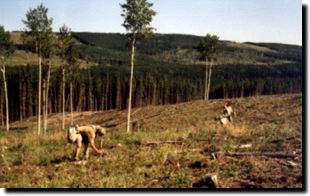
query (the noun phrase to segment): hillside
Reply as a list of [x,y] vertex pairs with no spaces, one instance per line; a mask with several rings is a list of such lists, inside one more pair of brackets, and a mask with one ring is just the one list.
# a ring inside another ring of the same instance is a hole
[[[236,63],[243,64],[256,64],[260,65],[265,64],[287,64],[297,62],[301,62],[302,58],[302,46],[293,45],[268,43],[253,43],[249,42],[245,43],[238,43],[230,41],[221,41],[221,51],[217,59],[218,59],[217,64],[232,64]],[[161,56],[160,61],[172,62],[182,64],[204,64],[204,62],[199,61],[199,55],[195,49],[202,39],[202,37],[192,35],[172,34],[156,34],[153,38],[145,40],[138,44],[137,50],[141,57],[152,60],[156,59]],[[82,51],[86,49],[99,52],[101,49],[105,50],[101,54],[101,58],[108,58],[113,53],[121,60],[127,58],[129,50],[126,36],[124,34],[112,33],[72,33],[77,42],[76,43],[81,46],[82,50],[80,56],[95,63],[98,63],[96,58],[86,58]],[[35,56],[29,56],[29,54],[24,52],[23,47],[17,47],[18,51],[15,56],[20,58],[23,57],[28,60],[30,64],[36,64]],[[18,46],[22,46],[21,32],[12,32],[11,37],[15,44]],[[9,59],[13,59],[7,64],[18,65],[18,62],[13,61],[15,57],[14,55]],[[122,53],[124,57],[119,57]],[[60,63],[56,61],[55,64]]]
[[[288,63],[297,61],[301,61],[301,53],[302,49],[300,46],[268,43],[238,43],[230,41],[221,41],[221,51],[217,59],[218,59],[217,64],[231,64],[236,63],[247,64],[251,63],[253,64],[284,63]],[[191,63],[197,61],[199,58],[199,54],[194,50],[202,39],[202,37],[192,35],[172,34],[156,34],[153,38],[145,40],[138,44],[137,48],[138,52],[146,55],[159,56],[166,61],[173,61],[187,63]],[[126,36],[122,34],[89,33],[73,33],[74,37],[81,42],[86,45],[94,46],[111,50],[126,52],[130,49],[128,48]],[[199,61],[195,63],[205,63]]]
[[[302,77],[303,73],[302,50],[300,46],[270,43],[237,43],[229,41],[220,41],[221,49],[212,73],[210,92],[210,99],[245,97],[251,96],[296,93],[302,93]],[[173,34],[156,34],[153,38],[139,43],[134,76],[134,84],[133,107],[140,107],[155,105],[163,105],[187,102],[202,99],[204,94],[205,76],[205,62],[201,61],[195,48],[203,37]],[[76,70],[72,79],[66,82],[67,88],[73,81],[74,111],[89,111],[119,109],[126,109],[128,102],[128,85],[130,69],[130,50],[126,43],[126,36],[122,34],[90,33],[74,33],[78,52],[80,69]],[[10,121],[12,122],[37,115],[37,94],[38,68],[36,55],[27,50],[27,47],[22,44],[20,37],[21,32],[12,32],[12,38],[16,45],[17,51],[7,61],[7,74],[10,103]],[[59,113],[61,109],[61,71],[59,67],[61,60],[58,56],[51,58],[51,78],[49,98],[49,113]],[[0,103],[4,101],[2,88],[0,90]],[[5,109],[0,105],[0,118]],[[43,78],[47,75],[45,67],[43,69]],[[69,109],[68,101],[65,107]]]
[[71,159],[74,147],[66,144],[66,133],[60,130],[61,122],[61,114],[50,114],[49,119],[49,128],[47,134],[39,138],[36,135],[36,117],[30,118],[12,124],[13,128],[10,133],[0,132],[1,155],[0,182],[1,187],[138,187],[202,187],[209,188],[213,186],[210,175],[216,175],[221,188],[293,188],[302,186],[302,158],[301,154],[302,128],[302,94],[287,95],[265,96],[234,99],[236,114],[234,126],[226,129],[215,123],[214,118],[222,113],[222,107],[226,100],[198,101],[172,105],[143,107],[133,110],[134,131],[130,136],[126,135],[126,110],[115,110],[99,112],[78,112],[74,114],[74,122],[80,125],[89,124],[97,124],[110,127],[105,138],[104,148],[109,154],[103,157],[92,156],[91,160],[76,165]]
[[[10,66],[20,66],[33,65],[37,65],[38,62],[37,55],[26,49],[28,48],[23,44],[22,36],[22,32],[15,31],[10,33],[11,39],[15,45],[15,52],[6,60],[6,64]],[[58,57],[56,56],[51,59],[51,64],[56,67],[60,66],[62,62],[62,60]],[[79,59],[79,63],[81,64],[81,67],[88,67],[91,65],[82,59]],[[77,41],[76,42],[77,45],[81,45],[81,43]]]

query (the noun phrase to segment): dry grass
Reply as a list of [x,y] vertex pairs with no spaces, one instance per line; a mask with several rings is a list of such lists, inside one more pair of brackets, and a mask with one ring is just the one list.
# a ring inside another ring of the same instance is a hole
[[[36,118],[31,118],[21,122],[17,122],[12,125],[13,129],[10,133],[1,132],[0,143],[1,147],[0,170],[0,187],[118,187],[122,188],[135,187],[164,187],[168,188],[179,187],[211,187],[205,175],[216,174],[219,181],[220,187],[230,188],[284,188],[297,188],[302,186],[301,153],[302,100],[301,95],[279,95],[275,96],[253,97],[234,100],[237,113],[234,126],[226,129],[216,124],[213,119],[222,112],[223,104],[226,100],[197,101],[175,105],[161,106],[154,106],[133,110],[133,119],[137,121],[137,125],[130,137],[126,133],[126,111],[112,111],[75,113],[75,122],[82,124],[118,125],[109,130],[105,140],[104,148],[110,155],[103,157],[92,156],[90,160],[84,164],[76,165],[72,160],[74,146],[66,144],[65,133],[59,127],[61,123],[61,115],[53,114],[49,116],[49,129],[46,135],[40,137],[36,136],[35,123]],[[295,154],[295,159],[285,159],[262,156],[245,156],[239,157],[220,154],[227,152],[263,152]],[[151,141],[162,141],[163,143],[147,145]],[[176,141],[176,144],[164,143],[166,141]],[[217,160],[213,158],[212,153],[217,153]],[[247,144],[252,144],[245,148],[241,146]]]

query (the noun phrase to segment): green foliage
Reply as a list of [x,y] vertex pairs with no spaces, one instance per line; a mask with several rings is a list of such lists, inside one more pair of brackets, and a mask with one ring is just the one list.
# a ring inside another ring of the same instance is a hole
[[60,46],[62,51],[61,52],[60,54],[62,55],[69,65],[73,65],[77,62],[77,58],[76,45],[74,41],[71,36],[71,30],[64,25],[64,26],[60,28],[59,41],[60,39],[61,44]]
[[53,58],[58,52],[57,49],[58,41],[55,35],[53,34],[49,34],[48,33],[47,38],[50,41],[46,41],[42,47],[42,56],[44,61],[50,61],[52,57]]
[[3,59],[9,56],[14,53],[15,48],[13,42],[11,40],[9,32],[5,32],[5,31],[4,27],[0,25],[0,55],[1,59]]
[[127,4],[120,4],[124,12],[120,15],[125,18],[123,25],[129,33],[128,35],[129,41],[132,45],[131,56],[131,70],[130,74],[129,93],[128,109],[128,113],[127,132],[130,133],[130,122],[132,103],[132,96],[133,92],[132,88],[133,84],[134,70],[135,47],[137,41],[144,37],[149,37],[152,33],[154,29],[152,28],[150,24],[154,15],[157,14],[151,8],[153,3],[150,3],[146,0],[127,0]]
[[294,45],[283,44],[273,43],[255,43],[247,42],[250,44],[268,48],[277,52],[269,52],[265,54],[268,57],[272,58],[283,59],[293,61],[302,61],[302,51],[301,53],[302,48],[300,46]]
[[176,178],[175,183],[176,187],[183,188],[181,187],[186,187],[190,186],[190,185],[192,181],[192,175],[191,171],[187,169],[183,169]]
[[75,74],[74,75],[73,71],[78,68],[78,56],[76,43],[74,41],[71,34],[71,30],[67,27],[64,24],[59,30],[59,34],[58,39],[59,43],[58,48],[59,46],[59,54],[62,59],[66,62],[66,65],[62,65],[62,68],[66,68],[69,70],[71,79],[71,81]]
[[215,58],[215,54],[218,52],[219,48],[219,37],[215,35],[207,34],[203,39],[201,43],[200,43],[198,47],[198,51],[201,53],[202,59],[207,59],[209,61]]
[[58,38],[59,43],[58,48],[59,46],[59,55],[63,60],[67,60],[70,55],[70,46],[74,44],[74,42],[71,36],[71,31],[67,26],[63,25],[61,28],[60,26]]
[[26,14],[26,19],[22,21],[24,23],[26,27],[24,30],[23,38],[24,40],[32,49],[34,51],[41,55],[42,51],[47,48],[50,44],[49,42],[52,31],[52,27],[51,27],[53,20],[52,18],[48,18],[47,14],[48,10],[43,4],[40,4],[37,8],[31,9],[28,10]]
[[156,14],[156,12],[150,8],[154,5],[146,0],[127,0],[126,4],[121,4],[121,5],[123,12],[120,16],[124,17],[124,21],[123,25],[126,29],[131,35],[130,36],[131,42],[137,38],[141,37],[148,36],[153,32],[154,28],[150,26],[152,19]]
[[[254,66],[263,64],[268,65],[290,63],[302,61],[302,48],[299,46],[280,44],[245,43],[237,43],[229,41],[219,41],[218,45],[221,52],[217,54],[217,64],[238,65],[252,65]],[[203,41],[203,37],[191,35],[167,34],[155,34],[154,36],[138,44],[137,50],[139,54],[145,55],[148,57],[164,63],[170,62],[177,65],[184,64],[203,64],[199,60],[199,54],[197,50],[197,45]],[[98,62],[96,59],[100,59],[107,58],[112,55],[116,57],[120,53],[122,54],[120,58],[114,60],[116,65],[118,61],[123,61],[123,56],[128,55],[128,48],[126,35],[122,34],[100,33],[73,33],[73,37],[77,40],[83,43],[80,55],[83,55],[84,49],[92,49],[92,53],[98,50],[108,50],[95,57],[95,55],[92,55],[93,59],[89,58],[86,60]],[[178,61],[178,59],[185,59],[182,62]]]
[[[138,43],[137,52],[150,55],[156,55],[173,50],[180,49],[192,49],[198,45],[201,40],[201,37],[191,35],[173,34],[153,34],[155,35],[147,39],[142,42]],[[125,34],[113,33],[82,33],[74,32],[73,37],[85,45],[95,46],[108,49],[115,51],[128,51],[127,39]]]

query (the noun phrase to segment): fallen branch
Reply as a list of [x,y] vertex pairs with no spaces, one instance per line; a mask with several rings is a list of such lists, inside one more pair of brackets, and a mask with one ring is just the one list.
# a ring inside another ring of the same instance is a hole
[[298,164],[292,161],[288,161],[288,164],[292,167],[296,167]]
[[133,112],[132,113],[131,115],[133,115],[142,109],[140,108],[139,108]]
[[234,146],[236,145],[232,146],[232,148],[237,149],[251,148],[252,148],[252,144],[242,144],[244,145]]
[[222,154],[226,156],[264,156],[276,158],[285,158],[283,159],[290,158],[295,158],[296,156],[296,155],[281,153],[264,152],[219,152],[216,154]]

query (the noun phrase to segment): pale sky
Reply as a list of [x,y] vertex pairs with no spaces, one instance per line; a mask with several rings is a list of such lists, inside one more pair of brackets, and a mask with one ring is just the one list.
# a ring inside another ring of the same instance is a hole
[[[228,40],[240,42],[272,42],[294,44],[302,45],[302,0],[151,0],[154,4],[153,8],[157,13],[153,20],[152,25],[157,29],[157,33],[171,33],[201,35],[209,33],[218,35],[221,40]],[[123,19],[120,15],[122,11],[119,4],[125,2],[125,0],[0,0],[0,25],[4,25],[5,29],[10,31],[15,30],[21,30],[25,27],[21,19],[25,19],[25,15],[29,8],[34,8],[41,3],[49,9],[48,15],[54,19],[53,26],[53,31],[58,31],[59,27],[65,24],[70,27],[73,31],[102,32],[116,32],[125,33],[125,29],[121,26]]]

